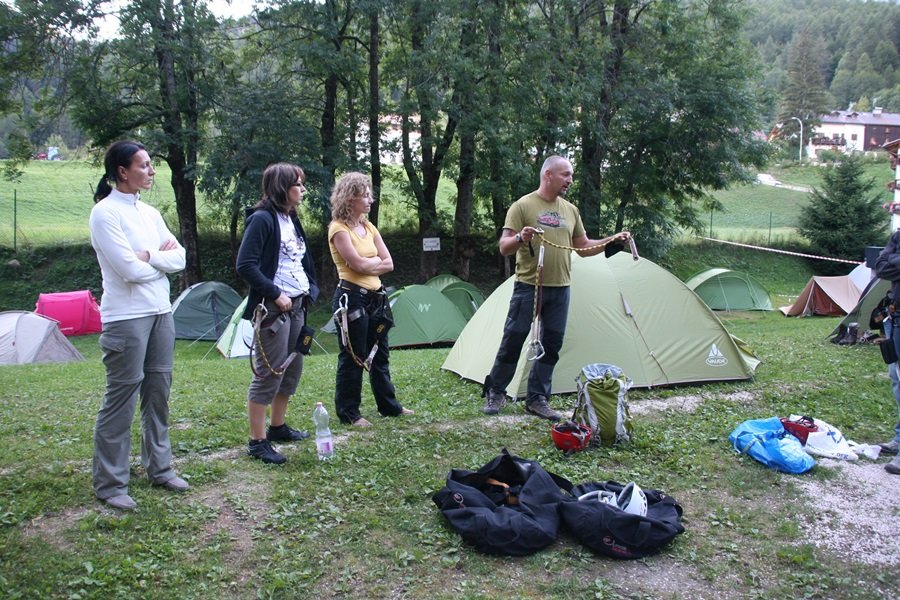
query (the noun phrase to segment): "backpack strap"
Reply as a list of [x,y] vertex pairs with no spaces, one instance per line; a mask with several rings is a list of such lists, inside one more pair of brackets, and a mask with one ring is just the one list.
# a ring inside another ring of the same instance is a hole
[[549,471],[545,470],[554,482],[562,489],[571,494],[574,486],[571,481],[563,477]]

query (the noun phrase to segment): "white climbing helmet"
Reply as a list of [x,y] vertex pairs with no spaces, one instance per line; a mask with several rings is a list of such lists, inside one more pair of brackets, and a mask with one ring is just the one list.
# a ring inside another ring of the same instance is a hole
[[618,507],[616,494],[614,492],[603,490],[594,490],[578,497],[578,501],[588,501],[595,500],[605,504],[609,504]]
[[618,495],[616,503],[621,509],[630,514],[641,516],[646,516],[648,504],[646,496],[642,489],[634,482],[629,482]]

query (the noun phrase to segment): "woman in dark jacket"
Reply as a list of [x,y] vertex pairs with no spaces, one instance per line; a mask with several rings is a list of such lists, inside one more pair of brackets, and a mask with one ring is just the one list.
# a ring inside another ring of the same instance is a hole
[[[248,413],[250,432],[247,454],[268,463],[281,464],[287,460],[271,443],[296,441],[310,437],[307,432],[293,429],[286,424],[285,417],[289,399],[295,392],[302,372],[303,356],[295,351],[302,328],[305,324],[307,306],[317,298],[319,292],[306,236],[297,216],[296,208],[303,199],[305,174],[300,167],[285,162],[268,166],[263,174],[262,198],[248,213],[244,234],[237,258],[237,271],[250,287],[245,318],[254,322],[253,357],[253,377],[248,390]],[[269,428],[265,428],[266,408],[271,404]]]
[[[900,352],[900,309],[897,304],[897,300],[900,296],[900,231],[894,231],[888,243],[880,253],[875,264],[875,272],[879,278],[892,282],[890,309],[891,313],[884,322],[886,335],[892,340],[896,352]],[[893,459],[885,465],[885,469],[892,474],[900,475],[900,416],[898,418],[893,439],[880,445],[884,453],[895,455]],[[888,366],[888,370],[896,403],[900,415],[900,363],[895,362]]]

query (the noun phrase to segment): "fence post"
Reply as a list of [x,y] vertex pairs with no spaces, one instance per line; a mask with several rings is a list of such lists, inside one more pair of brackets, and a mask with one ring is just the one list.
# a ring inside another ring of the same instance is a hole
[[713,214],[714,210],[712,209],[711,208],[710,213],[710,214],[709,237],[712,238],[713,237],[712,233],[713,221]]
[[767,246],[771,246],[772,225],[773,215],[772,211],[770,211],[769,229],[768,242]]
[[13,191],[13,230],[13,247],[14,253],[17,253],[17,191],[15,188]]

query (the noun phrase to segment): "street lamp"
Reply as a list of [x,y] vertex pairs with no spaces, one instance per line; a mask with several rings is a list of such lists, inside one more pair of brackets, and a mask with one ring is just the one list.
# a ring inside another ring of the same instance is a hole
[[800,139],[799,158],[799,162],[802,163],[803,145],[803,125],[802,120],[796,117],[789,117],[794,120],[795,120],[799,123],[800,131]]

